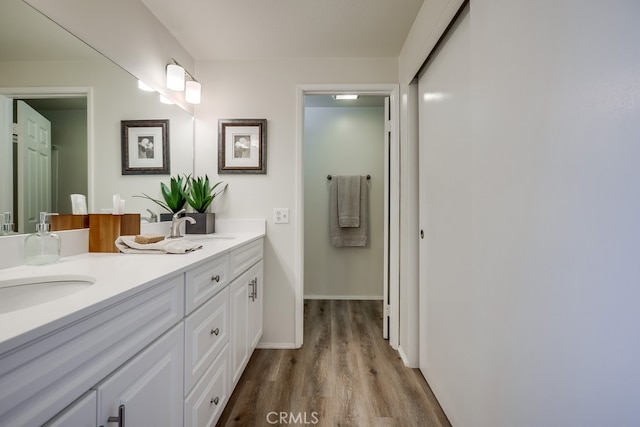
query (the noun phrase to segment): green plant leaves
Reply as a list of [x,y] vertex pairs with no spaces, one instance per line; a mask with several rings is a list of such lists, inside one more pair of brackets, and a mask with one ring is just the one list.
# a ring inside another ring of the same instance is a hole
[[178,175],[174,177],[171,177],[169,187],[165,183],[161,183],[161,192],[164,200],[160,200],[153,198],[145,193],[142,193],[142,196],[138,195],[133,197],[138,197],[145,198],[157,204],[169,212],[175,213],[182,209],[186,202],[186,197],[188,189],[188,186],[191,176],[184,175],[184,176]]
[[205,213],[215,198],[217,196],[226,190],[228,184],[224,184],[224,187],[217,192],[214,190],[224,183],[221,181],[211,186],[210,181],[207,175],[204,177],[190,178],[188,182],[188,188],[186,192],[186,201],[196,212]]

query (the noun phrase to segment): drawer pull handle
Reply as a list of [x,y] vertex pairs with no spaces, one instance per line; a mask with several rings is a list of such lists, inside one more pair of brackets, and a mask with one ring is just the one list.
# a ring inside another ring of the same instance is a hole
[[210,400],[210,404],[213,404],[218,405],[219,401],[219,397],[215,397]]
[[215,328],[217,329],[212,329],[210,332],[211,335],[215,335],[218,336],[220,331],[219,332],[219,328]]
[[110,423],[118,423],[118,427],[125,427],[125,405],[121,404],[118,409],[118,415],[119,416],[115,417],[114,416],[108,417],[107,422]]
[[220,281],[220,276],[218,275],[214,275],[216,276],[212,276],[211,280],[216,282],[219,283]]

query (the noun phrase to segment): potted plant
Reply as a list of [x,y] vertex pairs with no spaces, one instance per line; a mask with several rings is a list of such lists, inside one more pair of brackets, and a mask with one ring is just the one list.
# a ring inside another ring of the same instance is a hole
[[212,186],[209,179],[206,174],[205,177],[190,178],[188,182],[187,190],[185,194],[187,203],[196,212],[187,214],[196,220],[195,224],[186,223],[186,231],[187,234],[207,234],[215,232],[215,214],[207,211],[215,198],[226,190],[228,184],[221,181]]
[[186,196],[188,189],[188,185],[191,177],[186,175],[182,176],[178,175],[170,178],[170,184],[168,187],[165,183],[161,183],[161,193],[164,200],[160,200],[153,198],[144,192],[143,195],[137,195],[133,197],[145,198],[152,201],[171,213],[160,213],[160,221],[170,221],[175,213],[181,210],[184,206],[186,202]]

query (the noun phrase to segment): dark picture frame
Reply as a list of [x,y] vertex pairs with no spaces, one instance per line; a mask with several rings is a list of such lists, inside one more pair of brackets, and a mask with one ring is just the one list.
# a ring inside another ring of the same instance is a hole
[[267,158],[267,119],[219,119],[218,124],[218,174],[266,174]]
[[170,174],[169,125],[169,119],[158,119],[154,120],[121,120],[121,143],[122,175]]

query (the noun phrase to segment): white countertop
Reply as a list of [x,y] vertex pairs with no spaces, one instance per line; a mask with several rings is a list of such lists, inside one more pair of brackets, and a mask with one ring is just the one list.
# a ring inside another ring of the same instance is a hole
[[8,280],[26,277],[37,277],[69,274],[90,276],[96,279],[95,283],[80,291],[62,298],[22,309],[0,314],[0,354],[4,353],[46,334],[72,323],[147,289],[166,279],[183,272],[192,266],[207,259],[227,252],[241,245],[265,236],[263,232],[254,231],[245,233],[224,233],[234,237],[230,239],[201,239],[202,248],[186,254],[132,254],[110,253],[87,253],[61,258],[59,263],[43,266],[28,266],[24,265],[0,270],[0,280]]

